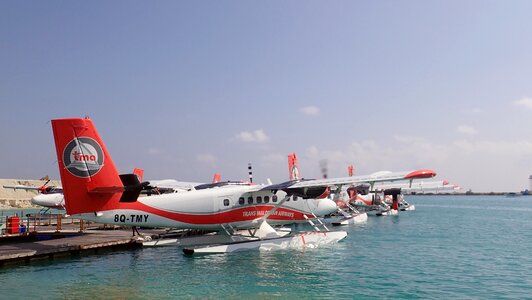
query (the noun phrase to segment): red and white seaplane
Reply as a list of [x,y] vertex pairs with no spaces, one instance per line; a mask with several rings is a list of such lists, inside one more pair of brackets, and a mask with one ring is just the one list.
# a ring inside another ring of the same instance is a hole
[[[336,189],[332,189],[330,198],[338,205],[338,213],[333,214],[330,220],[333,226],[365,223],[367,220],[367,215],[366,211],[370,211],[374,212],[378,215],[386,215],[397,214],[398,207],[401,208],[400,203],[405,203],[404,198],[399,198],[401,189],[393,188],[400,183],[390,183],[390,181],[409,181],[411,185],[414,180],[433,177],[436,175],[433,171],[427,170],[416,170],[418,171],[400,172],[394,173],[387,171],[374,173],[361,183],[345,185],[340,184],[335,185]],[[292,153],[288,157],[289,176],[291,180],[299,179],[300,174],[298,162],[296,154]],[[389,187],[379,193],[369,192],[376,184],[385,184]],[[320,162],[323,178],[327,178],[327,172],[326,161]],[[353,177],[354,168],[351,164],[348,168],[348,176]],[[390,205],[383,201],[384,197],[390,197]],[[394,179],[387,181],[382,179],[389,176]],[[392,204],[394,198],[396,202],[401,199],[403,202]],[[375,181],[371,178],[379,178]],[[356,208],[362,208],[362,212]],[[403,177],[399,179],[396,177]]]
[[196,188],[182,193],[171,193],[138,197],[145,186],[135,174],[119,174],[109,154],[92,121],[88,118],[52,119],[52,125],[59,167],[65,199],[65,207],[68,214],[78,218],[100,223],[148,227],[160,227],[182,229],[201,229],[219,232],[216,236],[206,236],[207,244],[218,244],[199,248],[185,248],[184,253],[221,253],[250,249],[270,249],[292,247],[311,247],[344,239],[347,235],[346,231],[326,232],[310,232],[295,234],[273,229],[269,223],[278,223],[283,224],[306,220],[311,217],[300,211],[282,205],[289,199],[302,201],[308,199],[320,199],[316,208],[318,213],[326,214],[336,210],[336,205],[326,200],[330,186],[366,182],[370,179],[374,181],[387,181],[404,179],[405,173],[385,176],[380,179],[361,176],[318,180],[295,180],[279,184],[262,185],[240,184],[220,184],[200,189]]
[[[343,189],[338,190],[335,196],[338,197],[337,204],[342,207],[347,207],[357,212],[361,211],[374,214],[378,216],[391,215],[397,215],[399,210],[415,210],[415,206],[410,204],[405,201],[402,192],[402,187],[412,187],[414,180],[433,178],[436,174],[426,170],[419,170],[411,173],[405,176],[404,180],[410,181],[407,183],[372,182],[355,185],[351,185]],[[394,173],[388,171],[382,171],[371,174],[374,177],[380,177],[389,175]],[[348,175],[353,177],[354,169],[353,165],[348,165]],[[430,181],[436,184],[441,181]]]
[[40,179],[43,180],[47,180],[44,184],[38,187],[37,186],[19,185],[5,185],[2,187],[16,190],[37,191],[37,194],[32,197],[31,200],[32,204],[45,207],[47,209],[51,208],[60,210],[64,209],[64,200],[63,191],[61,186],[47,186],[50,181],[47,177]]

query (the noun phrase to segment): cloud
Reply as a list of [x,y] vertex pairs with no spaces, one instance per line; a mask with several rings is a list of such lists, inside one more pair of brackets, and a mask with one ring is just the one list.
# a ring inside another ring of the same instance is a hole
[[[530,171],[528,167],[532,161],[532,140],[475,140],[459,139],[448,142],[429,140],[421,137],[409,136],[396,136],[385,143],[368,140],[354,141],[347,145],[330,150],[316,148],[309,152],[319,152],[319,157],[328,159],[331,177],[345,176],[347,165],[351,164],[355,165],[357,175],[369,174],[381,170],[402,171],[416,169],[433,169],[438,175],[436,179],[448,180],[467,189],[471,188],[475,191],[501,191],[518,191],[527,187]],[[314,164],[317,165],[317,160],[313,159]],[[312,174],[317,174],[317,168]]]
[[522,99],[515,101],[514,102],[515,105],[521,106],[526,108],[532,110],[532,98],[528,97],[523,97]]
[[469,135],[474,135],[478,134],[478,131],[474,128],[472,126],[466,125],[461,125],[457,127],[457,131],[462,134]]
[[204,153],[202,154],[197,154],[196,156],[196,160],[202,163],[211,164],[215,163],[216,161],[216,157],[213,155],[208,153]]
[[269,137],[266,134],[263,129],[259,129],[251,132],[249,131],[243,131],[236,135],[234,138],[239,141],[249,143],[265,143],[269,141]]
[[316,116],[320,114],[320,110],[318,107],[314,106],[308,106],[301,108],[299,111],[304,114],[308,116]]

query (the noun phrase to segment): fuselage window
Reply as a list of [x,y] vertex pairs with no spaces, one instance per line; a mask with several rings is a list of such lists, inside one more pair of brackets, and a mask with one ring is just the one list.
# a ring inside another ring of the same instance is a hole
[[264,203],[269,203],[269,196],[265,196],[264,199]]
[[293,201],[297,201],[298,200],[298,196],[293,195],[295,196],[293,196]]
[[262,203],[262,197],[261,196],[257,196],[256,200],[258,204],[259,203]]
[[240,197],[239,200],[239,204],[242,205],[245,203],[245,199],[242,197]]
[[224,206],[229,206],[230,202],[229,199],[224,199],[223,202]]
[[277,202],[277,198],[278,199],[276,195],[273,195],[272,198],[272,202]]
[[253,197],[249,196],[251,197],[248,197],[248,204],[253,204]]

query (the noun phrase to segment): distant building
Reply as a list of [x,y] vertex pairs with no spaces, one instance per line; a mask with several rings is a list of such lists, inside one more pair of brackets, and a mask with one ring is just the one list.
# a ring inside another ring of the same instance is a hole
[[532,191],[532,175],[530,175],[529,178],[529,191]]

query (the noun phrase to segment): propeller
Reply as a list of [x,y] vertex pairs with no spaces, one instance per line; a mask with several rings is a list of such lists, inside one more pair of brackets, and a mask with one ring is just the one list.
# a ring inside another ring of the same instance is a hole
[[44,176],[46,177],[41,178],[41,180],[46,180],[46,181],[43,185],[38,188],[40,189],[38,189],[40,193],[45,194],[47,193],[46,185],[50,182],[50,180],[48,176]]

